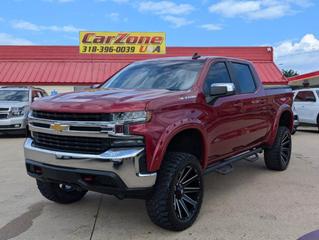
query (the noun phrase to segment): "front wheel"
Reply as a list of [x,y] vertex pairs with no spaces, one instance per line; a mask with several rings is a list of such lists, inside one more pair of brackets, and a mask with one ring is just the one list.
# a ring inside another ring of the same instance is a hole
[[290,161],[292,144],[291,140],[291,136],[290,132],[288,128],[284,126],[280,126],[278,129],[275,141],[272,147],[265,149],[264,154],[264,158],[266,167],[271,170],[281,171],[285,170],[288,166]]
[[191,154],[176,152],[172,152],[167,154],[166,155],[163,164],[160,170],[152,196],[146,201],[146,205],[149,216],[153,223],[165,229],[176,231],[181,231],[191,226],[197,218],[201,207],[203,196],[203,184],[201,167],[197,158]]
[[65,184],[61,183],[62,184],[47,182],[37,180],[37,185],[40,192],[43,196],[49,200],[59,203],[63,204],[67,204],[71,203],[76,202],[82,199],[87,192],[86,190],[78,190],[73,187],[70,185]]

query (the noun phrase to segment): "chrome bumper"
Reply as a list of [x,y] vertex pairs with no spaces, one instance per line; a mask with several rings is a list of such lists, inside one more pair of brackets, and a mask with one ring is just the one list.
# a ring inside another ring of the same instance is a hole
[[[0,119],[0,131],[3,130],[17,130],[26,129],[27,118],[25,117],[15,117],[17,118],[12,118]],[[19,127],[15,127],[15,125],[20,125]]]
[[144,148],[113,148],[99,155],[89,154],[83,154],[60,152],[43,149],[32,146],[33,141],[31,138],[27,138],[25,142],[24,149],[26,159],[41,163],[62,167],[66,167],[82,169],[103,171],[112,172],[118,175],[128,188],[143,188],[152,187],[155,183],[157,175],[156,173],[146,174],[140,174],[139,159],[144,155]]

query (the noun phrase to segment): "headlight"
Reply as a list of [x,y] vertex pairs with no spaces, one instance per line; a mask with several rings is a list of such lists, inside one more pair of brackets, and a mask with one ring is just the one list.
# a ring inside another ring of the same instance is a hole
[[26,111],[26,107],[12,107],[11,109],[11,113],[13,117],[17,117],[22,116],[24,115]]
[[150,121],[151,117],[151,113],[149,112],[141,111],[138,111],[134,112],[130,112],[114,113],[113,116],[113,121],[117,123],[141,123]]

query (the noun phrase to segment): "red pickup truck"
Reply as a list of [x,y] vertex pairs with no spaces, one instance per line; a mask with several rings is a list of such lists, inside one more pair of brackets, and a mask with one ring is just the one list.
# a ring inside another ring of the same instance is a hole
[[290,88],[264,88],[253,65],[247,61],[223,57],[202,57],[195,55],[191,57],[167,58],[136,62],[119,71],[98,88],[86,91],[63,94],[44,98],[33,103],[28,121],[30,134],[25,143],[25,160],[28,174],[36,179],[38,187],[43,196],[50,200],[60,203],[70,203],[80,200],[88,191],[92,191],[114,195],[119,198],[141,198],[146,200],[146,207],[151,220],[156,224],[166,229],[179,231],[191,226],[197,217],[201,207],[203,196],[203,175],[208,172],[229,173],[233,168],[233,162],[244,159],[251,161],[257,160],[259,153],[264,152],[264,158],[267,169],[280,171],[285,170],[289,163],[291,152],[291,132],[293,125],[293,115],[291,110],[292,94]]

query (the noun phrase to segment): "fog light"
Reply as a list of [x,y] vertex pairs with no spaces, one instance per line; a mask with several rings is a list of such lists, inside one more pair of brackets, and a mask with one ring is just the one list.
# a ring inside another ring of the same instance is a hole
[[21,125],[19,124],[15,124],[14,127],[16,128],[20,128]]

